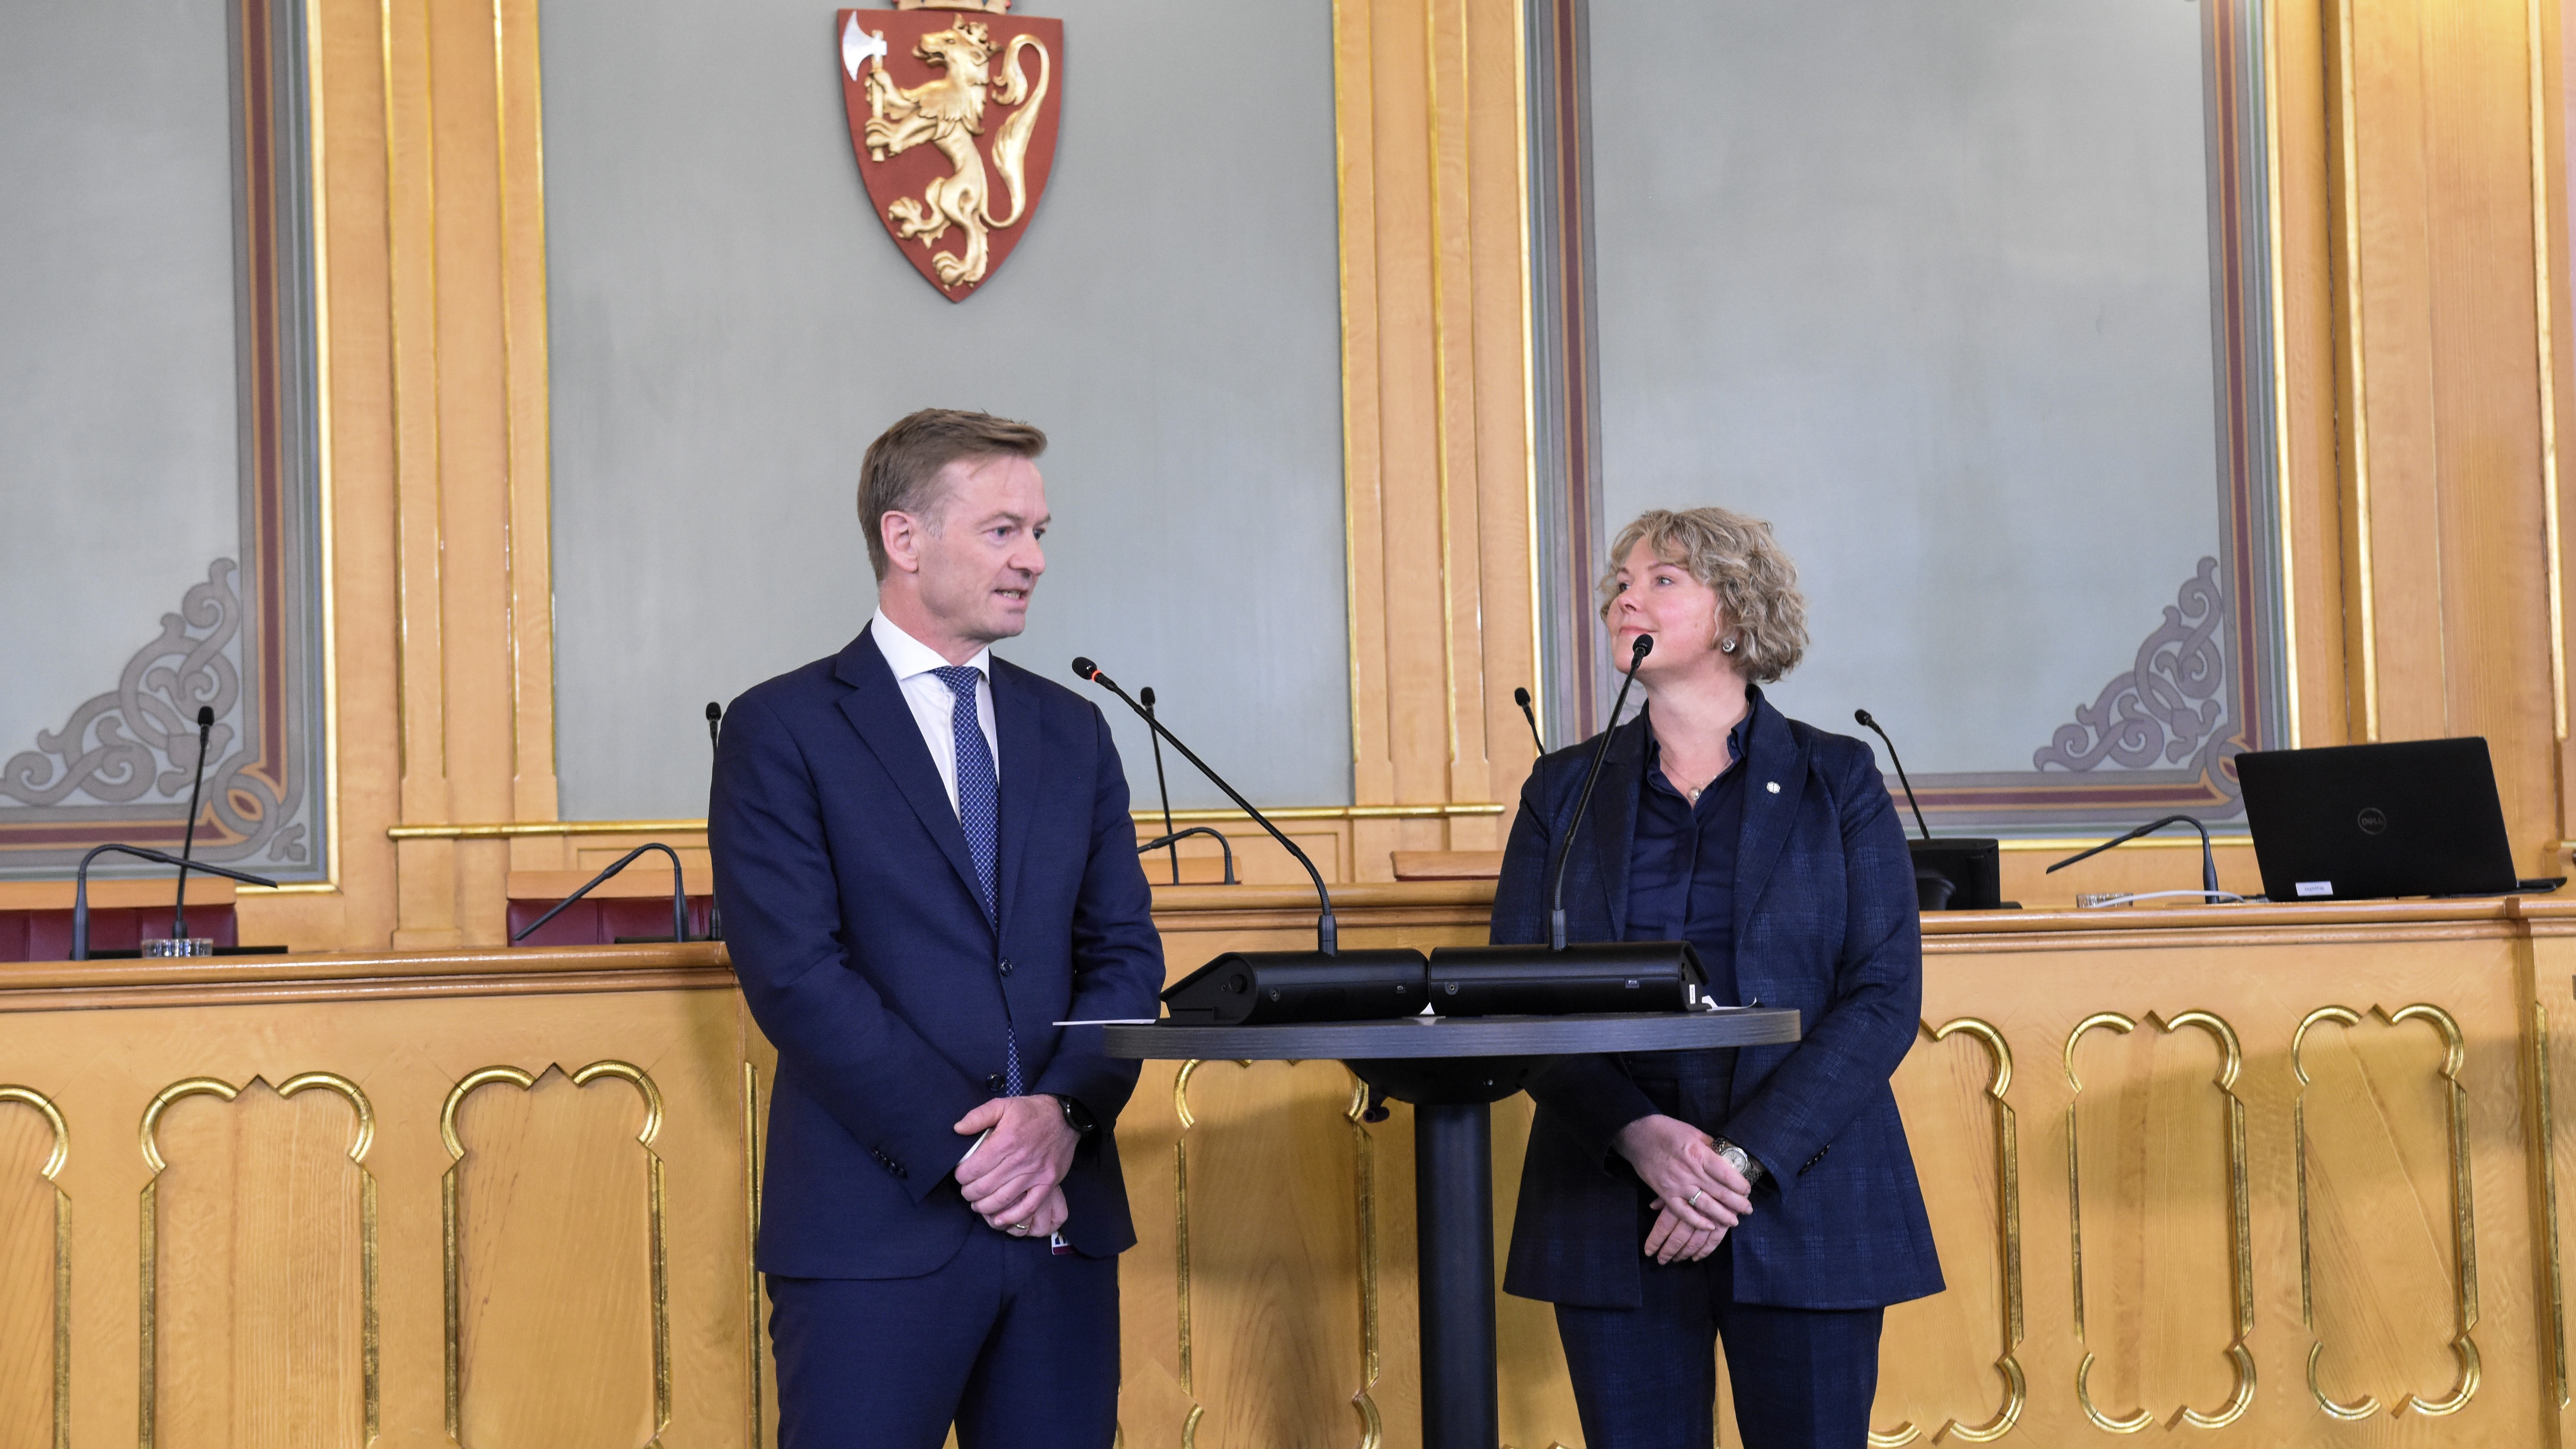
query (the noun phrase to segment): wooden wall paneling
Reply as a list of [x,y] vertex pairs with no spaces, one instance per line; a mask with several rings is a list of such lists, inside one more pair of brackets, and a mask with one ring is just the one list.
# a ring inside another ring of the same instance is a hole
[[[2530,1088],[2528,1131],[2535,1168],[2529,1187],[2541,1231],[2529,1260],[2535,1300],[2547,1311],[2539,1347],[2543,1373],[2543,1418],[2558,1445],[2576,1439],[2576,1362],[2570,1361],[2569,1287],[2565,1263],[2571,1245],[2576,1245],[2576,1221],[2570,1218],[2569,1191],[2576,1188],[2576,1132],[2567,1131],[2566,1100],[2576,1072],[2576,932],[2559,920],[2533,921],[2528,949],[2532,1078]],[[2512,1265],[2498,1262],[2500,1272],[2512,1272]]]
[[2311,1013],[2294,1042],[2294,1066],[2304,1078],[2296,1109],[2301,1193],[2302,1292],[2312,1344],[2308,1386],[2323,1413],[2358,1419],[2411,1402],[2419,1407],[2462,1401],[2477,1383],[2473,1296],[2463,1299],[2462,1249],[2474,1267],[2474,1203],[2460,1203],[2454,1169],[2468,1145],[2454,1137],[2450,1023],[2433,1009],[2398,1022],[2329,1004]]
[[554,819],[558,814],[553,696],[549,388],[539,0],[489,0],[495,53],[499,245],[499,307],[503,352],[501,388],[506,489],[501,525],[504,532],[507,620],[503,637],[510,677],[510,819]]
[[2570,246],[2576,242],[2568,206],[2563,6],[2545,0],[2528,0],[2530,61],[2535,267],[2542,364],[2544,520],[2547,526],[2550,643],[2555,701],[2556,767],[2560,845],[2548,873],[2565,860],[2564,847],[2576,835],[2576,756],[2570,753],[2571,720],[2576,720],[2576,681],[2569,678],[2568,649],[2572,631],[2568,585],[2571,571],[2567,485],[2570,468],[2568,424],[2576,418],[2576,380],[2572,380],[2567,351],[2576,341],[2576,306],[2571,306]]
[[2339,743],[2359,736],[2346,688],[2342,514],[2338,467],[2333,224],[2329,190],[2335,162],[2330,98],[2334,93],[2326,14],[2336,0],[2286,0],[2266,6],[2268,121],[2273,180],[2276,325],[2279,375],[2276,382],[2282,498],[2281,525],[2289,549],[2290,617],[2297,744]]
[[[1876,1434],[1884,1441],[1983,1441],[2010,1431],[2029,1400],[2029,1383],[2018,1357],[2024,1330],[2020,1180],[2024,1171],[2048,1165],[2024,1163],[2019,1150],[2019,1122],[2006,1097],[2016,1066],[2010,1043],[1980,1019],[1960,1017],[1935,1028],[1928,1024],[1894,1081],[1908,1130],[1945,1145],[1942,1154],[1918,1158],[1917,1168],[1948,1286],[1942,1294],[1889,1310],[1885,1340],[1910,1346],[1886,1360],[1872,1417]],[[2030,1062],[2036,1069],[2048,1066],[2044,1052]]]
[[239,1089],[212,1078],[183,1079],[167,1086],[144,1116],[144,1140],[167,1164],[144,1188],[142,1213],[151,1289],[146,1301],[142,1443],[173,1448],[198,1445],[365,1446],[375,1437],[379,1420],[380,1368],[374,1346],[376,1226],[371,1175],[362,1161],[375,1128],[372,1107],[353,1082],[289,1078],[289,1095],[256,1078]]
[[[1519,6],[1512,0],[1344,0],[1335,7],[1343,276],[1345,413],[1353,652],[1355,798],[1366,805],[1497,799],[1525,773],[1528,755],[1512,746],[1490,763],[1489,735],[1516,715],[1510,690],[1533,682],[1534,622],[1530,617],[1529,442]],[[1486,818],[1359,820],[1352,827],[1355,879],[1388,880],[1393,849],[1494,848],[1501,830]]]
[[2254,1385],[2250,1356],[2238,1341],[2235,1208],[2245,1169],[2232,1080],[2241,1068],[2232,1029],[2206,1013],[2177,1014],[2206,1031],[2104,1011],[2076,1024],[2065,1043],[2063,1063],[2071,1084],[2079,1082],[2068,1118],[2069,1230],[2082,1356],[2074,1386],[2080,1405],[2098,1427],[2120,1431],[2186,1419],[2222,1426],[2242,1414]]
[[27,1086],[0,1087],[0,1443],[66,1447],[68,1406],[57,1392],[57,1376],[67,1362],[68,1304],[62,1300],[67,1287],[69,1201],[54,1181],[68,1153],[68,1127],[41,1092]]
[[668,1418],[668,1325],[661,1284],[669,1251],[661,1209],[661,1162],[651,1143],[660,1128],[659,1088],[631,1065],[615,1075],[592,1071],[581,1085],[557,1066],[534,1078],[512,1066],[472,1072],[453,1087],[441,1125],[456,1160],[448,1175],[449,1417],[460,1444],[538,1444],[625,1449],[659,1438]]
[[2544,505],[2532,198],[2531,15],[2526,5],[2339,4],[2334,13],[2342,373],[2349,420],[2344,432],[2349,588],[2363,735],[2388,739],[2481,733],[2490,740],[2510,827],[2523,858],[2537,865],[2558,835],[2548,556]]

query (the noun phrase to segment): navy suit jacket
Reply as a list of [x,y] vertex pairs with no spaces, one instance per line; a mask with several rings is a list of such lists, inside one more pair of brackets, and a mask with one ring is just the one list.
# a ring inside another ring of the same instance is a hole
[[1164,972],[1119,758],[1100,710],[1072,692],[995,658],[989,672],[999,756],[998,933],[986,917],[964,833],[909,706],[876,644],[865,631],[841,652],[751,688],[725,714],[708,818],[716,886],[732,958],[750,1012],[780,1054],[771,1103],[757,1263],[767,1273],[816,1278],[909,1278],[941,1268],[980,1225],[951,1175],[971,1140],[951,1130],[975,1106],[1003,1092],[1007,1033],[1015,1031],[1026,1091],[1075,1097],[1101,1124],[1064,1179],[1068,1241],[1088,1256],[1115,1255],[1135,1242],[1111,1125],[1133,1090],[1139,1065],[1106,1057],[1099,1028],[1056,1029],[1054,1021],[1155,1016]]
[[[1871,1308],[1939,1292],[1943,1279],[1889,1078],[1917,1036],[1922,948],[1910,854],[1888,792],[1866,744],[1789,720],[1755,692],[1735,890],[1736,979],[1743,1002],[1798,1010],[1805,1034],[1798,1044],[1738,1049],[1723,1119],[1694,1123],[1741,1146],[1769,1171],[1749,1218],[1730,1232],[1737,1301],[1800,1308]],[[1656,1109],[1616,1055],[1564,1058],[1530,1086],[1536,1104],[1504,1286],[1517,1295],[1591,1307],[1634,1307],[1641,1299],[1638,1186],[1611,1147],[1618,1130]],[[1570,940],[1618,941],[1626,929],[1629,863],[1647,754],[1644,716],[1615,728],[1598,790],[1574,838],[1564,895]],[[1524,944],[1547,939],[1548,867],[1573,811],[1595,744],[1588,742],[1541,758],[1525,787],[1507,850],[1493,914],[1492,941]],[[1695,1054],[1681,1065],[1686,1095],[1692,1070],[1724,1054]]]

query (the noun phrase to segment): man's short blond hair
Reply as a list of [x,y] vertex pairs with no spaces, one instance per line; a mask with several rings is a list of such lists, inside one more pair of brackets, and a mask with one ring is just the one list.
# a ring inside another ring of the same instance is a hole
[[1747,681],[1763,685],[1780,679],[1798,664],[1808,643],[1804,601],[1798,589],[1794,565],[1776,541],[1769,523],[1711,506],[1682,510],[1651,510],[1621,529],[1610,550],[1610,562],[1600,582],[1601,612],[1605,620],[1618,593],[1617,573],[1639,542],[1648,542],[1657,557],[1681,567],[1717,593],[1728,629],[1738,642],[1733,658]]
[[888,512],[927,518],[945,498],[938,478],[948,464],[959,459],[1013,456],[1035,459],[1047,448],[1046,434],[1033,425],[976,411],[921,409],[897,421],[870,444],[862,462],[857,500],[874,575],[882,582],[890,566],[883,540],[882,520]]

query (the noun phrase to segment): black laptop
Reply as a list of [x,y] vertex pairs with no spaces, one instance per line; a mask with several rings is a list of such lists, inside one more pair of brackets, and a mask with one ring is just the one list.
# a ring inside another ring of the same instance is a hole
[[2267,897],[2276,902],[2507,893],[2530,887],[2518,880],[2486,740],[2474,737],[2242,753],[2235,763]]

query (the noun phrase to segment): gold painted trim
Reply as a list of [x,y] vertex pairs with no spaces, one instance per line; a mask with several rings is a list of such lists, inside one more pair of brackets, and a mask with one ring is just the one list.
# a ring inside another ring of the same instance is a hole
[[1547,704],[1539,506],[1540,476],[1536,389],[1536,281],[1531,241],[1535,223],[1531,201],[1531,124],[1528,52],[1529,0],[1514,0],[1514,85],[1518,235],[1521,370],[1525,501],[1525,561],[1528,583],[1532,699],[1544,710]]
[[[375,1136],[376,1117],[368,1097],[354,1081],[335,1073],[315,1071],[293,1075],[272,1090],[286,1100],[310,1088],[321,1087],[349,1102],[355,1121],[355,1133],[347,1154],[359,1173],[360,1205],[362,1415],[364,1442],[372,1443],[379,1436],[381,1420],[381,1345],[378,1295],[380,1263],[376,1182],[364,1160]],[[158,1284],[157,1279],[158,1178],[168,1167],[156,1140],[160,1119],[169,1107],[191,1096],[211,1095],[231,1104],[242,1090],[213,1077],[191,1077],[169,1084],[148,1103],[139,1123],[139,1147],[150,1173],[140,1193],[138,1436],[139,1449],[153,1449],[157,1431]],[[68,1293],[68,1263],[58,1268],[58,1293]],[[245,1086],[263,1084],[255,1076]],[[57,1443],[67,1442],[60,1427]]]
[[748,1398],[746,1443],[754,1449],[763,1449],[764,1372],[760,1325],[761,1285],[755,1255],[761,1215],[759,1147],[759,1071],[756,1063],[746,1060],[742,1065],[743,1097],[744,1198],[747,1224],[744,1261],[747,1295],[747,1374]]
[[2374,579],[2364,337],[2357,130],[2358,116],[2354,75],[2356,6],[2353,0],[2338,0],[2340,65],[2340,155],[2343,183],[2347,355],[2350,380],[2351,443],[2358,609],[2362,656],[2363,740],[2376,741],[2380,735],[2379,683],[2376,650]]
[[332,378],[332,317],[330,303],[330,225],[324,81],[321,59],[322,0],[305,0],[303,48],[306,74],[307,150],[315,386],[321,653],[320,668],[323,690],[325,881],[299,884],[298,894],[336,893],[342,879],[340,734],[337,656],[336,482]]
[[[2190,1010],[2166,1020],[2151,1012],[2144,1020],[2165,1035],[2186,1027],[2207,1031],[2222,1049],[2222,1062],[2214,1083],[2228,1104],[2227,1148],[2231,1203],[2231,1290],[2234,1336],[2226,1351],[2234,1386],[2229,1400],[2210,1414],[2183,1404],[2168,1419],[2168,1424],[2215,1430],[2233,1423],[2250,1408],[2256,1385],[2256,1366],[2247,1342],[2253,1325],[2252,1250],[2250,1228],[2250,1174],[2244,1102],[2235,1089],[2244,1062],[2240,1039],[2224,1019],[2208,1011]],[[2083,1035],[2098,1026],[2124,1035],[2138,1023],[2118,1012],[2101,1012],[2083,1019],[2067,1037],[2062,1057],[2071,1092],[2067,1110],[2068,1169],[2076,1335],[2080,1344],[2085,1338],[2077,1102],[2083,1086],[2074,1066],[2074,1050]],[[2077,1398],[2086,1415],[2096,1426],[2113,1433],[2138,1433],[2156,1420],[2144,1407],[2117,1418],[2096,1407],[2089,1390],[2089,1372],[2097,1355],[2087,1350],[2076,1372]]]
[[[2419,1002],[2392,1013],[2375,1004],[2369,1012],[2391,1027],[2420,1019],[2442,1035],[2446,1053],[2438,1074],[2449,1084],[2449,1160],[2452,1200],[2456,1331],[2451,1346],[2460,1371],[2449,1397],[2430,1402],[2409,1391],[2389,1412],[2393,1418],[2410,1411],[2433,1418],[2455,1413],[2466,1406],[2482,1381],[2481,1357],[2472,1337],[2479,1313],[2471,1167],[2468,1155],[2468,1098],[2459,1076],[2465,1059],[2464,1034],[2455,1019],[2438,1006]],[[2369,1394],[2350,1404],[2335,1401],[2323,1390],[2318,1369],[2324,1344],[2316,1336],[2313,1306],[2312,1257],[2304,1109],[2308,1078],[2302,1056],[2306,1035],[2318,1023],[2332,1021],[2349,1029],[2358,1027],[2363,1017],[2349,1008],[2327,1004],[2309,1013],[2294,1032],[2290,1062],[2301,1089],[2293,1112],[2294,1148],[2297,1154],[2302,1316],[2312,1338],[2307,1377],[2312,1396],[2322,1410],[2337,1419],[2358,1420],[2377,1412],[2382,1405]]]
[[[655,1417],[653,1434],[644,1449],[657,1447],[671,1420],[673,1410],[667,1257],[667,1212],[664,1163],[653,1147],[665,1114],[662,1095],[647,1071],[625,1062],[604,1058],[567,1075],[576,1088],[606,1075],[633,1085],[645,1103],[645,1121],[637,1136],[647,1160],[651,1315]],[[445,1414],[448,1439],[461,1444],[461,1281],[458,1178],[465,1152],[456,1132],[455,1117],[466,1095],[494,1082],[507,1082],[524,1090],[533,1089],[538,1078],[513,1066],[499,1065],[480,1069],[457,1082],[442,1105],[438,1130],[452,1161],[442,1180],[445,1312]]]
[[[1431,297],[1433,483],[1436,506],[1443,692],[1447,755],[1453,771],[1461,756],[1458,722],[1458,684],[1453,557],[1449,331],[1446,313],[1448,240],[1444,232],[1441,90],[1441,16],[1444,3],[1456,4],[1458,0],[1424,0],[1426,159]],[[1462,6],[1458,13],[1462,53],[1465,48],[1466,17]],[[1464,246],[1472,256],[1472,223]],[[1468,187],[1462,156],[1462,189]],[[1472,294],[1472,259],[1468,267]]]
[[[492,823],[394,825],[386,830],[389,839],[473,839],[605,835],[705,833],[708,823],[703,819],[500,822]],[[1273,821],[1393,820],[1501,816],[1514,807],[1502,802],[1441,802],[1422,804],[1282,807],[1263,811]],[[1175,823],[1245,823],[1251,818],[1243,811],[1228,808],[1172,811]],[[1162,813],[1130,811],[1136,824],[1159,829]]]
[[2286,291],[2287,279],[2283,237],[2277,5],[2263,5],[2264,30],[2262,34],[2268,235],[2268,274],[2271,320],[2273,392],[2273,429],[2279,577],[2283,627],[2282,639],[2288,748],[2299,748],[2302,742],[2301,681],[2298,666],[2298,620],[2293,525]]
[[1191,1400],[1191,1409],[1182,1431],[1182,1449],[1195,1449],[1195,1434],[1206,1407],[1195,1400],[1193,1352],[1189,1205],[1186,1154],[1187,1132],[1196,1123],[1186,1100],[1189,1081],[1203,1061],[1189,1058],[1178,1067],[1173,1085],[1173,1100],[1177,1123],[1174,1150],[1175,1234],[1175,1272],[1177,1319],[1177,1381],[1182,1394]]
[[192,1095],[214,1095],[228,1103],[236,1099],[238,1090],[218,1079],[197,1076],[172,1083],[155,1096],[142,1115],[139,1130],[140,1148],[150,1174],[140,1193],[139,1254],[139,1305],[138,1444],[141,1449],[154,1449],[156,1438],[157,1382],[157,1178],[167,1168],[156,1141],[158,1121],[169,1106]]
[[54,1145],[39,1175],[52,1186],[55,1199],[54,1262],[54,1319],[52,1339],[52,1420],[54,1449],[68,1449],[70,1442],[71,1250],[71,1201],[58,1176],[68,1160],[69,1134],[66,1120],[54,1102],[38,1090],[20,1085],[0,1085],[0,1101],[16,1101],[41,1113],[53,1131]]
[[[1364,684],[1361,639],[1358,436],[1355,401],[1351,240],[1354,193],[1344,121],[1346,103],[1354,94],[1366,99],[1371,108],[1369,140],[1373,146],[1373,77],[1364,73],[1355,89],[1344,74],[1344,60],[1356,51],[1357,60],[1374,68],[1368,45],[1349,45],[1343,0],[1332,0],[1334,144],[1335,161],[1337,298],[1340,312],[1337,361],[1342,400],[1346,637],[1352,760],[1356,772],[1361,767],[1366,734],[1363,721]],[[1381,478],[1372,477],[1368,485],[1382,495]],[[1371,288],[1374,299],[1377,278],[1372,266]],[[1364,214],[1375,218],[1374,198]],[[1369,176],[1375,178],[1373,155]]]
[[2539,0],[2527,0],[2529,96],[2538,393],[2548,593],[2553,717],[2556,739],[2564,745],[2570,735],[2565,630],[2565,607],[2555,411],[2554,302],[2551,275],[2550,199],[2542,22]]
[[1377,1198],[1374,1165],[1374,1141],[1366,1120],[1369,1088],[1353,1074],[1351,1102],[1344,1115],[1352,1129],[1355,1170],[1355,1205],[1358,1242],[1358,1276],[1361,1318],[1362,1384],[1350,1400],[1361,1421],[1361,1439],[1357,1449],[1381,1449],[1384,1437],[1383,1416],[1371,1393],[1380,1380],[1382,1362],[1377,1245]]
[[2534,1095],[2535,1155],[2539,1163],[2540,1217],[2549,1270],[2547,1287],[2551,1350],[2551,1382],[2557,1408],[2569,1408],[2571,1397],[2554,1148],[2555,1140],[2551,1074],[2551,1044],[2545,1002],[2533,1002],[2533,1048],[2530,1072]]
[[1972,1443],[1991,1442],[2012,1431],[2027,1402],[2027,1381],[2016,1355],[2025,1333],[2016,1115],[2007,1098],[2013,1071],[2012,1055],[2004,1037],[1994,1025],[1980,1019],[1960,1017],[1928,1030],[1935,1043],[1960,1033],[1973,1037],[1986,1049],[1994,1068],[1985,1092],[1993,1103],[1997,1136],[1998,1195],[2005,1306],[2003,1351],[1995,1363],[2007,1390],[1996,1415],[1981,1425],[1965,1425],[1954,1416],[1934,1436],[1936,1442],[1953,1438]]

